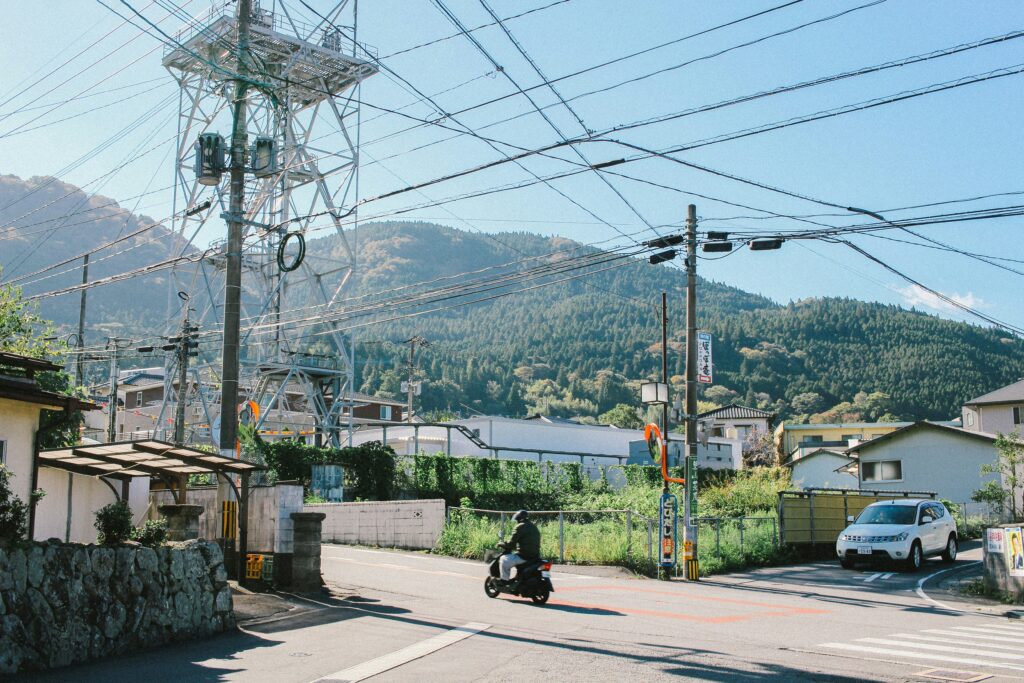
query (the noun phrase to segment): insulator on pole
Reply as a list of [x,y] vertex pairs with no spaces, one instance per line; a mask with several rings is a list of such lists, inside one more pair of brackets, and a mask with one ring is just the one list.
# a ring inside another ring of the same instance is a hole
[[215,186],[219,184],[221,176],[225,169],[225,154],[226,148],[224,139],[219,133],[202,133],[195,146],[196,153],[195,170],[197,180],[200,184],[208,186]]

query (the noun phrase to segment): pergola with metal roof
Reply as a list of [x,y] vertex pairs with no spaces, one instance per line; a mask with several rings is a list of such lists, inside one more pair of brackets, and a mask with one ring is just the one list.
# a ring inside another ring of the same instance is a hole
[[[129,481],[137,477],[155,477],[164,481],[178,505],[185,504],[188,476],[194,474],[215,474],[231,487],[239,503],[239,577],[243,576],[244,559],[247,551],[249,478],[252,473],[267,470],[265,466],[158,440],[139,440],[38,450],[36,466],[60,469],[76,474],[95,477],[111,488],[118,500],[126,500]],[[122,481],[122,489],[119,493],[110,480]],[[238,475],[240,486],[236,485],[231,475]]]

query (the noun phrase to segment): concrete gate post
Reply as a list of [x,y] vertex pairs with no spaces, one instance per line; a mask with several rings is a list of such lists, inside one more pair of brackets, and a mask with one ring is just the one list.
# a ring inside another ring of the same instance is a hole
[[309,592],[317,590],[321,587],[321,541],[322,523],[327,515],[323,513],[307,512],[294,512],[290,516],[294,524],[293,535],[292,583],[294,590]]
[[203,506],[188,504],[169,504],[159,506],[158,510],[168,522],[168,541],[183,541],[199,538],[199,518],[204,510]]

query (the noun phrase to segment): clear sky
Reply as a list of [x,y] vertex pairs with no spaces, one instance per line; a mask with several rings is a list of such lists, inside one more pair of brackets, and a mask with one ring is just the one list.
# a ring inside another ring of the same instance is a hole
[[[613,64],[556,83],[589,130],[599,130],[1024,29],[1024,3],[1014,1],[872,0],[807,0],[628,60],[621,57],[786,3],[750,2],[487,0],[500,18],[551,5],[505,24],[547,78],[555,79],[610,60]],[[93,0],[2,1],[6,25],[0,48],[0,172],[24,177],[55,174],[157,219],[170,214],[176,113],[178,87],[160,63],[162,45]],[[683,152],[677,158],[835,204],[870,209],[892,219],[1024,204],[1024,194],[898,211],[902,207],[1024,190],[1022,162],[1023,73]],[[681,223],[688,203],[696,203],[702,229],[774,231],[815,227],[696,195],[786,215],[834,214],[812,219],[838,227],[872,220],[657,159],[649,159],[608,169],[665,187],[607,175],[635,212],[592,172],[552,181],[574,204],[544,184],[402,214],[478,231],[527,230],[590,242],[626,239],[592,214],[641,240],[654,236],[642,220],[666,234]],[[463,35],[400,54],[393,54],[457,32],[432,0],[358,0],[358,37],[376,48],[385,66],[451,112],[515,92],[505,73],[526,89],[542,81],[503,32],[492,26],[472,33],[504,71],[504,75]],[[660,150],[1024,63],[1024,39],[1015,39],[950,56],[720,109],[617,134],[616,139]],[[919,233],[967,251],[998,257],[1018,274],[958,254],[864,235],[852,239],[865,250],[929,286],[1016,326],[1024,326],[1024,218],[1010,218],[917,227]],[[841,244],[788,241],[780,251],[736,253],[719,261],[701,260],[702,275],[784,302],[819,296],[838,296],[897,303],[952,317],[965,317]],[[416,150],[454,134],[431,125],[405,132],[411,121],[369,106],[363,109],[361,197],[368,197],[500,158],[485,142],[466,135]],[[519,95],[458,115],[458,121],[495,140],[530,149],[558,141],[558,134]],[[509,164],[365,207],[364,217],[530,178],[525,171]],[[388,73],[368,79],[360,94],[364,102],[426,120],[440,115]],[[530,92],[568,138],[584,134],[580,122],[543,87]],[[132,0],[130,4],[171,34],[181,25],[168,0]],[[491,21],[481,0],[445,0],[444,5],[469,28]],[[634,154],[607,142],[579,146],[592,164]],[[523,162],[538,175],[571,170],[569,162],[535,157]],[[138,125],[70,171],[61,171],[136,120]],[[743,44],[848,10],[847,14],[749,45]],[[175,0],[190,15],[210,7],[209,0]],[[296,15],[312,16],[298,0],[287,0]],[[102,0],[114,10],[130,12],[120,0]],[[893,231],[885,235],[918,243],[919,238]],[[325,13],[333,2],[306,0]],[[575,163],[580,159],[563,150],[557,156]]]

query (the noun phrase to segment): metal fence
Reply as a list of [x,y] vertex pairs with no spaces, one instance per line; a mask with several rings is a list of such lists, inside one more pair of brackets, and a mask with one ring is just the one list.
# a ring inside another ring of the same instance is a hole
[[[631,510],[558,510],[552,511],[530,511],[530,517],[541,529],[543,557],[557,558],[560,563],[636,565],[646,562],[651,567],[658,559],[658,520]],[[696,518],[700,554],[704,556],[745,558],[748,554],[771,551],[780,544],[776,517],[709,518]],[[464,554],[482,556],[484,549],[510,537],[514,524],[512,511],[449,507],[447,511],[448,522],[464,522],[473,518],[472,528],[463,529],[464,534],[459,540]]]

